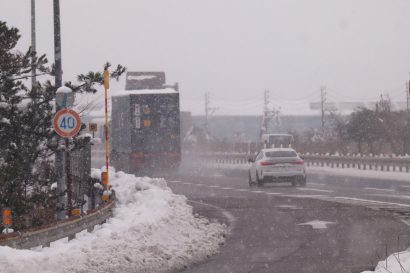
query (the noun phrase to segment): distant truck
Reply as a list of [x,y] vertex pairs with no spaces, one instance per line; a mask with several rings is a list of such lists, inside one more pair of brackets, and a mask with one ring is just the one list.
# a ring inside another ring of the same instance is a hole
[[112,98],[111,131],[112,140],[111,143],[111,163],[117,169],[134,173],[145,174],[158,173],[159,170],[174,170],[178,168],[181,160],[179,92],[177,84],[172,86],[165,84],[165,73],[161,72],[127,72],[126,90],[115,93]]
[[261,139],[262,146],[265,148],[291,148],[294,141],[294,139],[292,135],[288,134],[262,134]]

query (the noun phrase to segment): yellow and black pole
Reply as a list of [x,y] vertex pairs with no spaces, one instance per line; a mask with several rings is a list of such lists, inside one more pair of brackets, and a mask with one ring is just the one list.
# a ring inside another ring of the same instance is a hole
[[108,201],[109,197],[108,193],[109,181],[109,139],[108,134],[109,136],[108,121],[108,100],[109,78],[109,73],[108,69],[105,69],[103,75],[103,80],[105,92],[105,135],[106,157],[106,171],[102,173],[102,182],[104,186],[104,193],[102,197],[103,202],[104,201]]

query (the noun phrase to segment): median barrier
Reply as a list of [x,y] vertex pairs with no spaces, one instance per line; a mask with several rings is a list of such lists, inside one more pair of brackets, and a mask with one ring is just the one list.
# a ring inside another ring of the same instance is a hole
[[[316,166],[336,168],[353,168],[365,170],[374,170],[398,172],[410,172],[410,157],[406,156],[382,156],[368,155],[364,156],[360,155],[333,155],[325,154],[327,155],[311,154],[301,154],[301,156],[305,161],[307,166]],[[249,164],[248,159],[254,157],[254,154],[242,153],[201,153],[194,156],[208,164],[216,163],[214,164],[230,164],[234,165],[245,164]],[[191,158],[194,154],[190,154]]]

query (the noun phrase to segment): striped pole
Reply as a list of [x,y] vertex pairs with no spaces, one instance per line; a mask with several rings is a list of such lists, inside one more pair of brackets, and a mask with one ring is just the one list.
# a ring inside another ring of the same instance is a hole
[[106,153],[106,176],[105,181],[103,181],[104,187],[105,185],[105,190],[108,190],[109,180],[109,142],[108,131],[109,133],[108,126],[108,99],[109,79],[109,73],[108,69],[105,69],[104,72],[103,77],[105,93],[105,133]]

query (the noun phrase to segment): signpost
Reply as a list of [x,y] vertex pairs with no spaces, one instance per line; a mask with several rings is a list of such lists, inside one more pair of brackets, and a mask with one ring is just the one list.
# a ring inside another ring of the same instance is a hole
[[[64,86],[59,88],[56,93],[56,104],[64,109],[58,111],[55,115],[53,119],[53,125],[54,129],[57,134],[65,139],[66,150],[65,153],[66,182],[67,192],[67,203],[68,215],[71,216],[72,214],[72,184],[71,169],[70,144],[69,138],[73,137],[78,134],[81,129],[81,119],[79,115],[74,110],[67,108],[72,106],[74,102],[75,98],[74,94],[70,88]],[[61,185],[59,193],[64,192],[62,189],[64,185]],[[64,205],[64,201],[60,205]],[[63,198],[64,196],[60,197]]]
[[8,233],[8,229],[11,227],[12,223],[12,212],[10,208],[3,208],[2,213],[2,223],[3,225],[6,229],[6,233]]
[[94,139],[94,133],[97,132],[98,128],[98,127],[97,123],[89,123],[89,131],[92,132],[92,135]]

